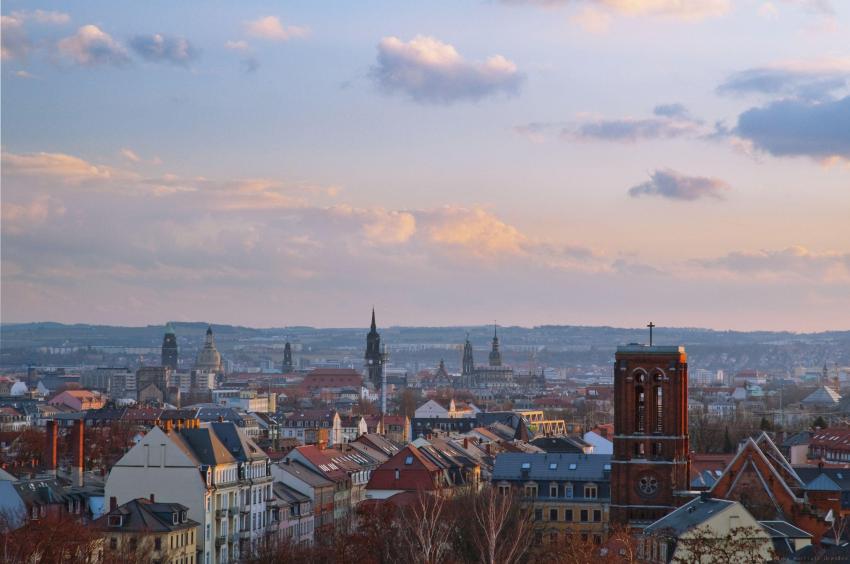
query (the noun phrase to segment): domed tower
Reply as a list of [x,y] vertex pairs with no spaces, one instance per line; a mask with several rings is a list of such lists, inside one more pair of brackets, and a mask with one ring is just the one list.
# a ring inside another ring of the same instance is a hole
[[208,326],[205,339],[205,343],[203,349],[199,352],[196,363],[196,369],[208,372],[222,373],[222,365],[221,356],[216,347],[211,326]]
[[502,366],[502,361],[501,354],[499,348],[499,341],[497,333],[497,327],[498,326],[494,325],[494,336],[492,340],[492,346],[491,351],[489,354],[489,365],[492,367],[498,367]]
[[171,325],[167,323],[165,334],[163,339],[161,355],[161,366],[169,367],[173,370],[177,370],[178,362],[178,346],[175,333]]

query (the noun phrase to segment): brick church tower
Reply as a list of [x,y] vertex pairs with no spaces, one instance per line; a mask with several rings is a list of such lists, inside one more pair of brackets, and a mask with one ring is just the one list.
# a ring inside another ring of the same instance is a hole
[[610,522],[640,528],[667,514],[691,498],[686,492],[689,488],[689,465],[687,356],[683,346],[651,346],[633,344],[618,347],[615,357],[614,391],[615,405],[613,451],[612,460]]

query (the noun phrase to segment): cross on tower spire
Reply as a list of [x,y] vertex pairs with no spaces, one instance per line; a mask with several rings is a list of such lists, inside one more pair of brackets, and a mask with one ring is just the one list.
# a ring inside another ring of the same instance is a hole
[[646,325],[649,329],[649,345],[652,346],[653,342],[653,328],[657,326],[651,321],[650,322],[650,323]]

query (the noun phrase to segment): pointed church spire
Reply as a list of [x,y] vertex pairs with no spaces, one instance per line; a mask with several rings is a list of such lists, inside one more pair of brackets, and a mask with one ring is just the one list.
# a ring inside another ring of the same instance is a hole
[[370,327],[372,332],[376,332],[376,325],[375,312],[374,305],[372,309],[371,325]]

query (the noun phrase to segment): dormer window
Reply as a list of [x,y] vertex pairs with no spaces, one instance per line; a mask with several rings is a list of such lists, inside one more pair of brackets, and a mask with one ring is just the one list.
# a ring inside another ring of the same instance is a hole
[[412,455],[405,457],[405,465],[412,465],[413,461],[413,457]]
[[179,516],[177,512],[174,512],[172,515],[172,521],[174,525],[177,525],[179,522]]
[[187,511],[181,511],[180,515],[180,519],[181,523],[185,523],[187,520]]
[[108,515],[108,526],[113,527],[121,527],[123,524],[123,515]]

